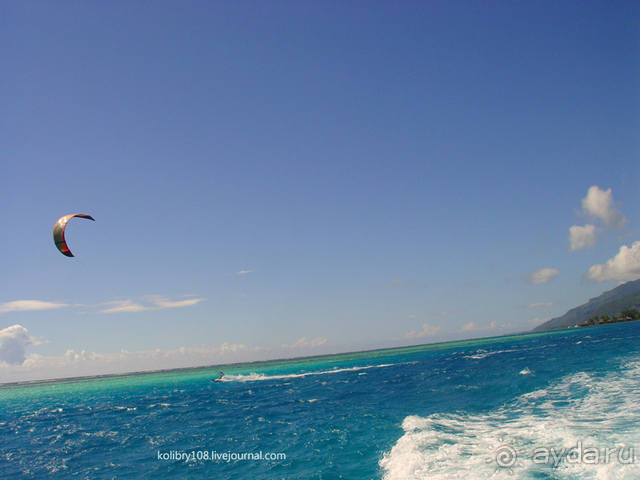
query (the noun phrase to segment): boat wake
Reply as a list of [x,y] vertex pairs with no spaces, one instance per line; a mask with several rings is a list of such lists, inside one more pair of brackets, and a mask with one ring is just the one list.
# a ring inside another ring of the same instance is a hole
[[248,382],[298,378],[319,375],[323,375],[358,371],[370,369],[390,367],[399,364],[381,364],[379,365],[372,365],[356,367],[342,368],[337,368],[329,370],[304,372],[300,373],[277,375],[267,375],[260,373],[252,373],[245,375],[226,375],[218,381],[223,382]]
[[618,371],[598,375],[582,372],[568,376],[549,386],[518,397],[513,403],[485,414],[435,414],[425,417],[407,416],[402,423],[403,435],[379,462],[384,480],[449,479],[467,479],[472,471],[474,479],[532,479],[537,478],[578,479],[637,479],[637,465],[640,461],[640,450],[634,452],[634,448],[640,441],[640,428],[636,420],[640,417],[640,361],[635,359],[622,364]]

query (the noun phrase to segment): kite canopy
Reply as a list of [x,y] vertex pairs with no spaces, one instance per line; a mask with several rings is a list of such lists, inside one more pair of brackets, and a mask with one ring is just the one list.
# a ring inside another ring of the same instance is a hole
[[62,217],[56,222],[53,228],[53,236],[55,244],[59,251],[64,255],[70,257],[74,257],[67,245],[64,234],[66,226],[68,221],[75,217],[87,219],[95,221],[90,215],[82,214],[70,214]]

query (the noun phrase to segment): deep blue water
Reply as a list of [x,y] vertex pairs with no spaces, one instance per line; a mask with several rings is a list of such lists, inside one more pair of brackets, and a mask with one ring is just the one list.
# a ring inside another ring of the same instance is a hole
[[[246,479],[312,479],[555,478],[640,478],[640,322],[539,334],[288,361],[225,367],[225,382],[212,382],[219,368],[191,370],[0,388],[0,478],[109,478],[130,479],[199,478]],[[596,449],[611,449],[608,459],[601,456],[592,462]],[[261,452],[281,455],[276,459],[250,459]],[[213,454],[246,457],[225,462]],[[544,463],[544,452],[557,455]],[[176,459],[187,454],[196,459]],[[626,460],[631,452],[638,460]]]

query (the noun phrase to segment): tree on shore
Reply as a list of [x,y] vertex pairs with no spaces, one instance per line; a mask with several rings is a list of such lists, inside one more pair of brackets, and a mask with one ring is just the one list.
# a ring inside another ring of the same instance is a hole
[[640,320],[640,310],[634,307],[623,310],[617,314],[610,316],[608,315],[594,316],[585,321],[580,323],[579,326],[589,326],[602,324],[609,323],[615,323],[636,320]]

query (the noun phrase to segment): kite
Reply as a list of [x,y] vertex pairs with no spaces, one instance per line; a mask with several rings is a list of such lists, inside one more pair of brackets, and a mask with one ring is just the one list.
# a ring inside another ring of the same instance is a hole
[[68,257],[74,257],[67,245],[64,234],[66,226],[69,220],[76,217],[87,219],[94,221],[94,218],[89,215],[83,214],[70,214],[62,217],[56,222],[53,228],[53,236],[55,244],[59,251],[64,255]]

